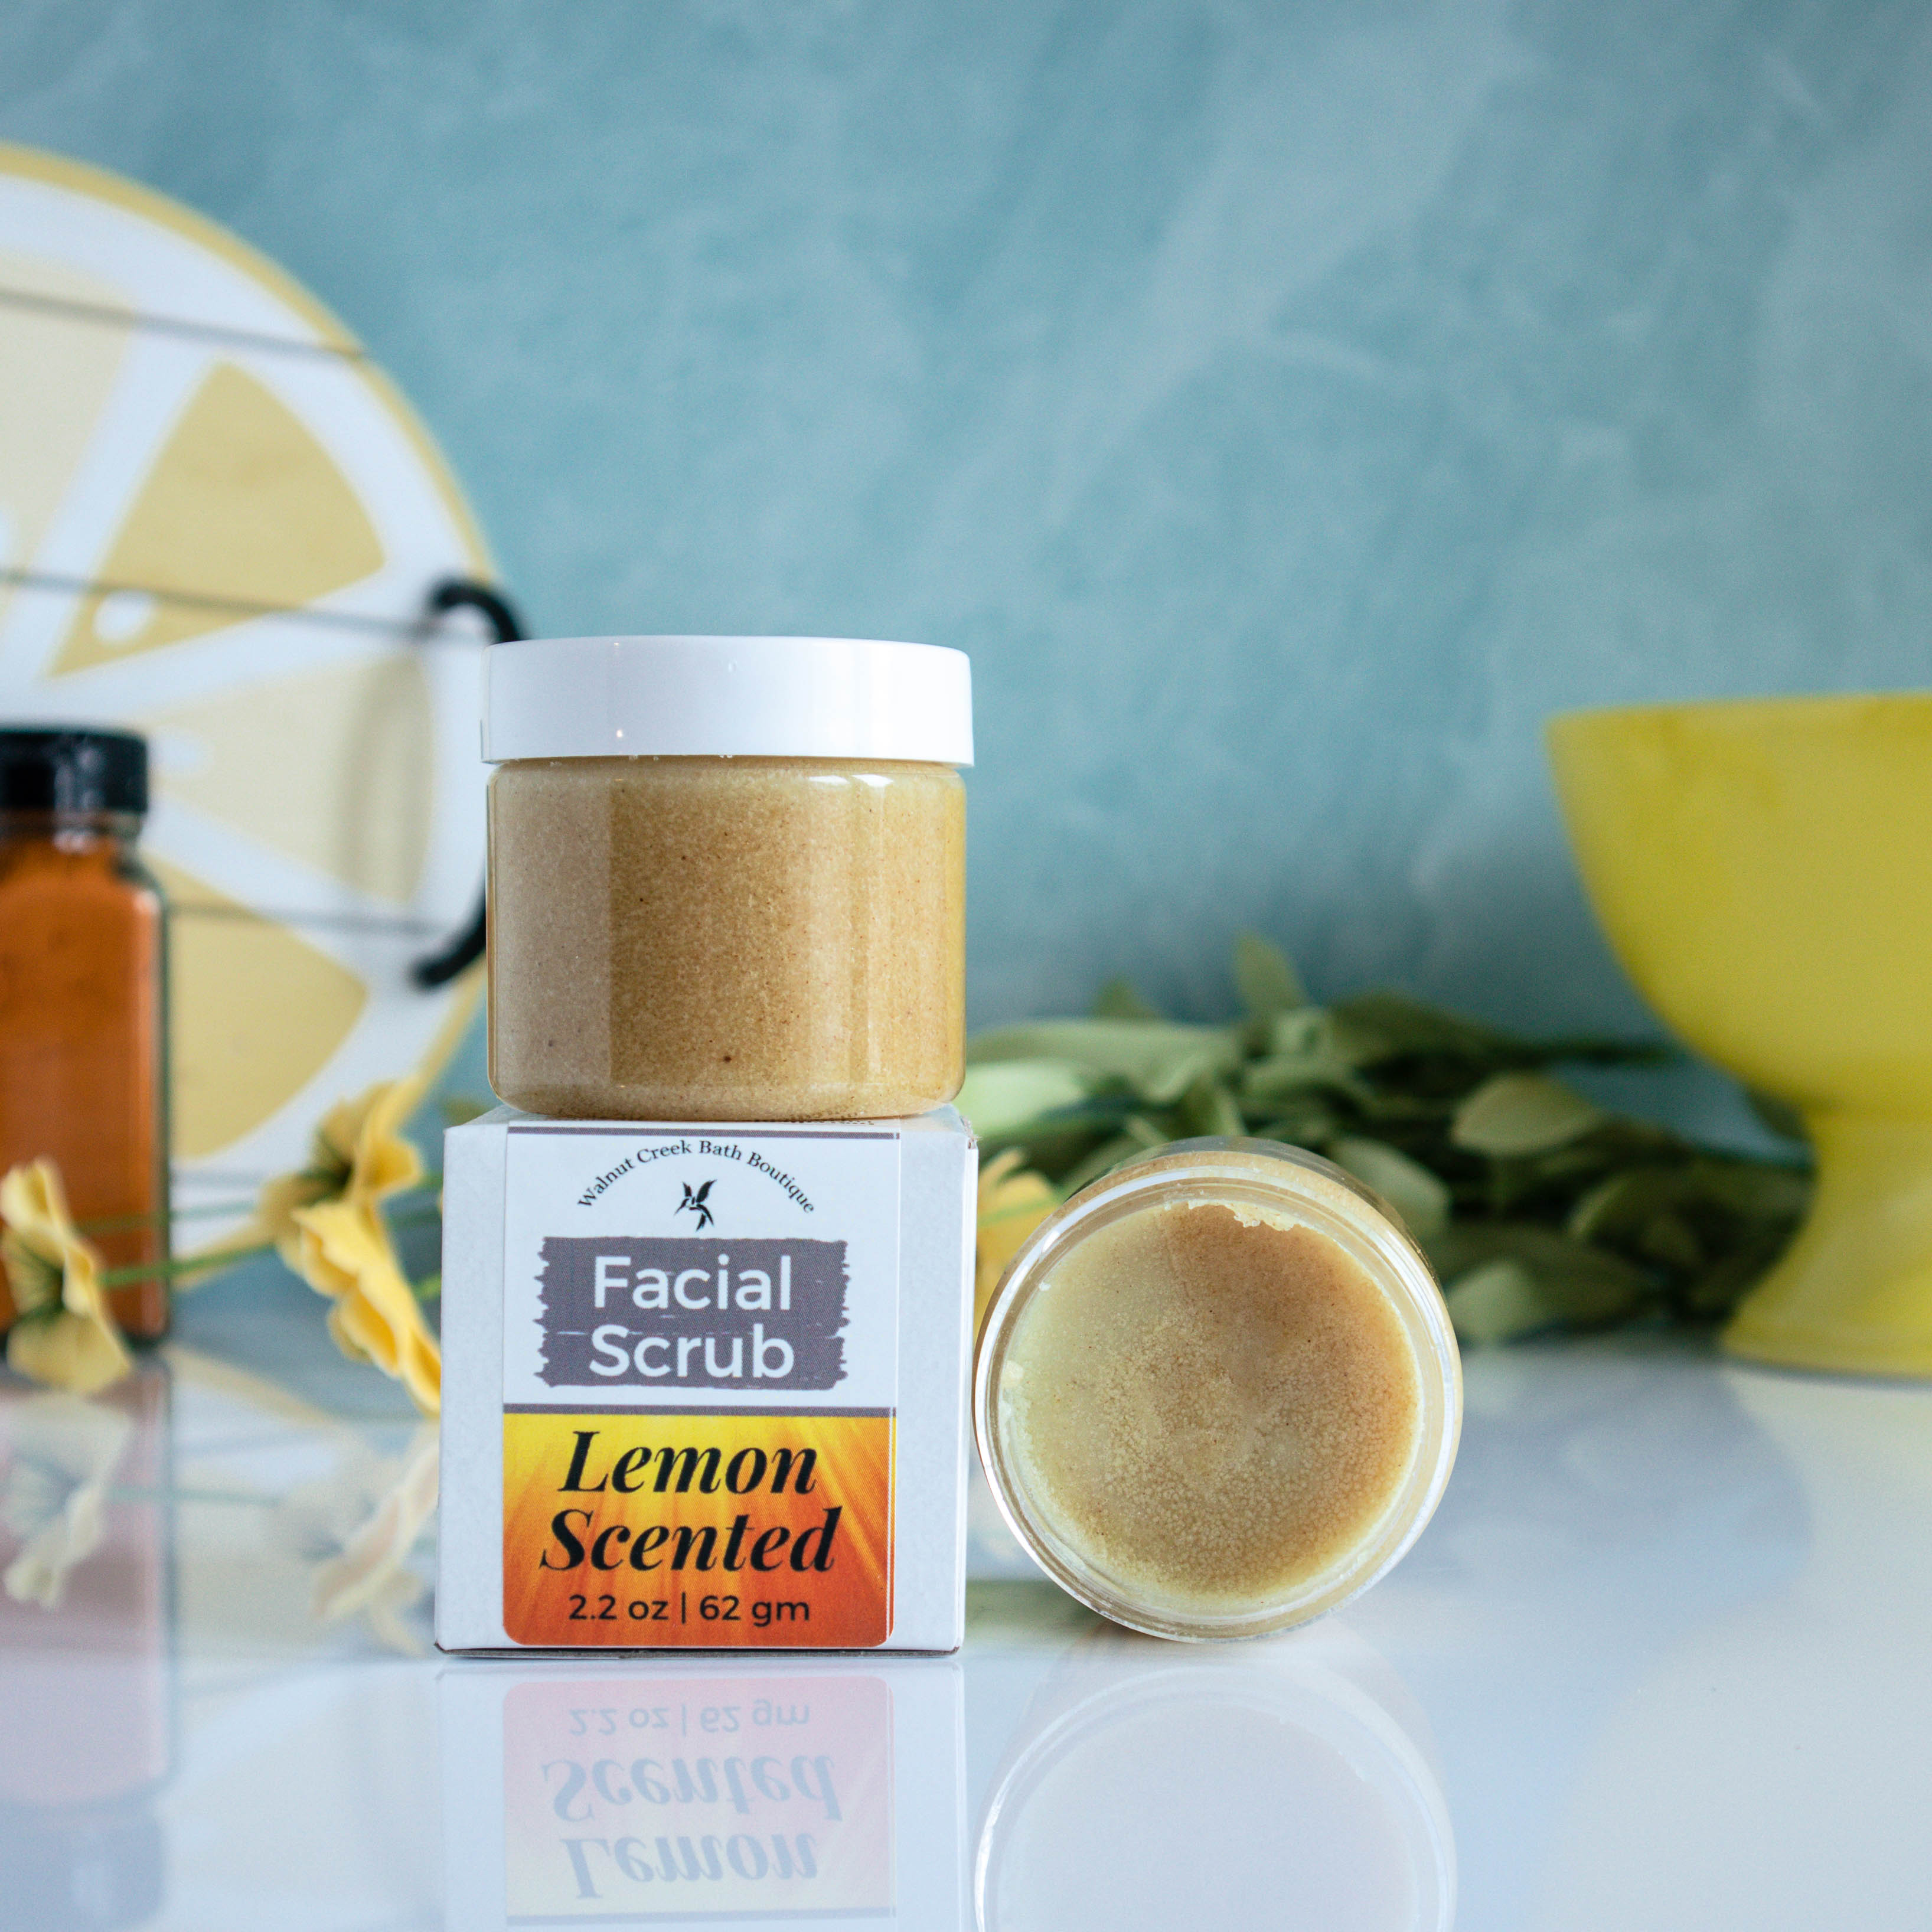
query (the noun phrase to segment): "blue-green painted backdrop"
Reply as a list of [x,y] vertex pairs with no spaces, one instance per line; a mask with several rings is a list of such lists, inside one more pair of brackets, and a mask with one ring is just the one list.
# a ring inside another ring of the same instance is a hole
[[929,638],[974,654],[982,754],[973,782],[971,978],[976,1019],[1078,1006],[1115,970],[1186,1012],[1226,1004],[1228,942],[1245,925],[1281,936],[1325,993],[1384,979],[1529,1024],[1636,1023],[1640,1012],[1589,925],[1547,794],[1538,723],[1554,707],[1682,694],[1924,682],[1932,625],[1932,14],[1890,0],[14,0],[0,15],[0,134],[127,171],[226,221],[313,286],[400,378],[456,463],[528,614],[540,629],[802,630]]

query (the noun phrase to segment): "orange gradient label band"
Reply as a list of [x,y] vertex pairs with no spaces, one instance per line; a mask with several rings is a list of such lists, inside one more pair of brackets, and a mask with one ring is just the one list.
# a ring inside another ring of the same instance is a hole
[[891,1631],[894,1423],[891,1414],[630,1411],[614,1412],[507,1412],[504,1417],[504,1628],[514,1642],[542,1647],[866,1648],[884,1643]]

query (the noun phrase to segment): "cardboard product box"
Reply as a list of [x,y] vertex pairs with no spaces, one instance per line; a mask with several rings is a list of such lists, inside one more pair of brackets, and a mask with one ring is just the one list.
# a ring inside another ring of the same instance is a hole
[[976,1157],[970,1130],[950,1107],[911,1120],[829,1124],[656,1124],[544,1120],[503,1107],[446,1136],[444,1190],[442,1448],[436,1634],[444,1649],[954,1649],[962,1638]]
[[761,1925],[797,1918],[823,1926],[949,1928],[966,1920],[967,1871],[962,1680],[956,1659],[711,1657],[656,1663],[645,1673],[612,1660],[447,1664],[439,1682],[448,1922],[472,1932],[515,1925],[662,1922]]

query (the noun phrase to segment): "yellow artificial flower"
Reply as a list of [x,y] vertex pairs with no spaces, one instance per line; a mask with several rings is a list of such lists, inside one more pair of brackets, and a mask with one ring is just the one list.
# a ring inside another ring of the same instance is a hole
[[403,1383],[423,1413],[434,1416],[440,1412],[440,1357],[439,1344],[427,1328],[416,1296],[397,1262],[388,1232],[374,1204],[344,1198],[296,1210],[296,1270],[315,1290],[334,1302],[328,1318],[329,1332],[346,1356],[371,1361]]
[[1000,1154],[981,1169],[978,1186],[975,1317],[976,1335],[1002,1275],[1018,1249],[1059,1203],[1051,1184],[1037,1172],[1022,1168],[1022,1151],[1013,1148]]
[[385,1198],[415,1184],[424,1172],[419,1154],[399,1130],[422,1096],[422,1080],[411,1078],[379,1085],[332,1109],[316,1130],[308,1167],[268,1183],[262,1192],[256,1219],[260,1238],[273,1243],[286,1266],[334,1304],[328,1320],[331,1334],[346,1356],[373,1362],[404,1384],[424,1414],[440,1412],[440,1355],[413,1292],[400,1268],[378,1204]]
[[8,1335],[7,1360],[14,1370],[36,1382],[81,1396],[91,1395],[123,1378],[131,1367],[131,1358],[110,1310],[100,1279],[102,1262],[98,1251],[80,1234],[70,1214],[58,1168],[51,1160],[43,1158],[11,1168],[0,1183],[0,1256],[17,1316]]
[[260,1238],[274,1243],[287,1265],[300,1273],[298,1210],[344,1198],[371,1204],[414,1184],[424,1174],[421,1156],[400,1129],[421,1101],[424,1084],[418,1076],[376,1084],[356,1100],[340,1102],[326,1115],[314,1136],[309,1163],[304,1168],[268,1182],[261,1192],[256,1220]]

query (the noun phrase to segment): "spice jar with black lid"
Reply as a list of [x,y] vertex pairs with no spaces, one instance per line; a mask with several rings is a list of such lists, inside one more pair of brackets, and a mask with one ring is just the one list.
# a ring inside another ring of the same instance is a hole
[[[148,747],[139,736],[88,726],[0,729],[0,1170],[46,1156],[58,1165],[70,1211],[111,1269],[164,1265],[169,1252],[165,926],[162,893],[140,862],[136,844],[148,806]],[[113,1288],[110,1303],[124,1330],[136,1338],[158,1338],[168,1326],[169,1298],[164,1274]]]

